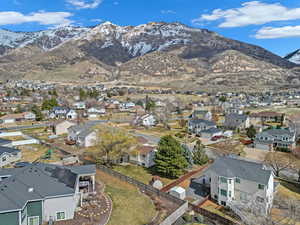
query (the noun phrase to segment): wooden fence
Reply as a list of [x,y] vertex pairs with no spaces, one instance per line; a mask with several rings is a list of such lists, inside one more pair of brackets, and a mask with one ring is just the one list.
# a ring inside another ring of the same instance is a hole
[[134,185],[146,192],[149,192],[159,197],[162,197],[172,202],[173,203],[178,205],[178,208],[167,217],[160,225],[171,225],[173,221],[173,223],[180,217],[189,209],[194,210],[195,212],[200,214],[212,221],[218,222],[218,223],[226,225],[234,225],[238,224],[232,221],[217,214],[215,214],[209,211],[192,204],[190,204],[185,201],[171,195],[169,193],[163,192],[149,185],[143,183],[125,175],[115,171],[111,169],[101,165],[98,165],[97,168],[104,172],[121,180]]

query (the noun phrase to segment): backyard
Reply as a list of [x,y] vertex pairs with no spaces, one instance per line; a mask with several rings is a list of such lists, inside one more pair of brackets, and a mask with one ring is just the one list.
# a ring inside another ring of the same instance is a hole
[[[149,184],[149,181],[151,181],[152,177],[157,175],[150,169],[148,169],[140,166],[132,165],[119,165],[112,168],[116,171],[121,173],[125,175],[133,178],[137,180],[146,184]],[[160,180],[164,183],[162,184],[166,185],[172,182],[174,180],[166,178],[161,178],[160,176]]]
[[96,177],[97,181],[105,184],[105,192],[109,195],[112,200],[113,204],[113,208],[111,217],[108,225],[125,225],[123,224],[137,225],[146,224],[152,221],[152,219],[156,216],[156,212],[155,207],[153,203],[150,198],[140,193],[138,189],[134,186],[109,175],[98,170]]

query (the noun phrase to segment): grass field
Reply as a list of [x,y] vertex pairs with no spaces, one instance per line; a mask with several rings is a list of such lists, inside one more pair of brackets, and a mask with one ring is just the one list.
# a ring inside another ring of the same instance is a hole
[[[33,162],[38,159],[45,155],[49,148],[39,144],[31,144],[33,145],[28,145],[20,146],[20,149],[22,153],[22,161]],[[53,162],[60,160],[60,155],[58,152],[54,151],[53,151],[51,159],[45,160],[41,160],[40,162],[48,163]]]
[[293,199],[295,200],[299,200],[300,202],[300,186],[297,186],[294,184],[283,181],[280,181],[280,186],[278,188],[278,193],[276,194],[283,196],[285,198]]
[[155,217],[156,213],[155,207],[151,200],[146,196],[140,193],[137,188],[129,184],[100,171],[97,171],[96,178],[98,182],[102,182],[106,185],[105,192],[111,197],[113,204],[112,214],[108,225],[122,225],[126,224],[135,225],[147,224]]
[[[149,182],[152,178],[154,174],[148,169],[141,167],[142,166],[130,165],[123,166],[119,165],[121,166],[116,166],[115,165],[114,170],[119,172],[125,175],[133,178],[137,180],[146,184],[149,184]],[[162,181],[164,185],[171,183],[173,180],[166,178],[161,178],[161,182]]]

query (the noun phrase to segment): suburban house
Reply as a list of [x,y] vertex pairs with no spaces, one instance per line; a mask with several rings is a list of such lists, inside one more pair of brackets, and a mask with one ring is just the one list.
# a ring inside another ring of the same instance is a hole
[[68,167],[46,164],[31,164],[21,168],[0,169],[0,225],[40,225],[50,221],[60,221],[73,219],[77,207],[81,206],[82,201],[90,194],[95,194],[95,177],[96,169],[94,165]]
[[22,154],[20,150],[13,148],[9,147],[5,147],[1,146],[0,149],[0,168],[5,167],[3,166],[9,165],[17,161],[21,160],[21,158]]
[[248,115],[242,114],[232,113],[225,116],[225,118],[224,127],[230,129],[236,130],[237,129],[241,129],[239,130],[245,129],[249,127],[250,127],[250,120]]
[[74,108],[80,110],[81,109],[85,109],[86,107],[86,106],[85,102],[77,102],[73,104]]
[[0,118],[0,119],[2,122],[3,123],[13,123],[26,120],[35,120],[36,117],[34,113],[30,112],[24,112],[22,113],[18,113],[5,115]]
[[130,155],[130,162],[131,162],[138,165],[143,166],[147,168],[154,166],[155,164],[154,160],[155,156],[156,148],[152,146],[148,145],[143,145],[137,149],[137,151],[135,155]]
[[263,214],[267,214],[269,213],[273,203],[274,187],[274,177],[272,171],[268,169],[262,164],[228,156],[224,156],[219,158],[209,167],[202,178],[202,184],[210,186],[210,194],[211,198],[217,201],[219,205],[228,206],[233,209],[241,207],[257,207],[258,211]]
[[141,125],[147,127],[151,126],[155,126],[157,123],[157,121],[154,115],[152,114],[144,114],[146,115],[138,116],[137,116],[133,122],[136,125]]
[[68,128],[70,128],[70,127],[75,125],[75,122],[70,122],[72,121],[63,120],[65,121],[61,121],[55,124],[54,123],[53,129],[55,130],[53,130],[56,135],[58,135],[67,134],[68,132]]
[[23,114],[22,112],[24,119],[25,120],[29,120],[34,121],[36,119],[36,115],[32,112],[24,112]]
[[0,146],[7,147],[12,147],[12,141],[7,139],[0,138]]
[[86,124],[82,124],[84,125],[74,125],[68,128],[68,139],[69,141],[73,141],[77,144],[76,145],[84,147],[90,147],[95,145],[96,144],[97,136],[96,131],[93,130],[91,125]]
[[53,107],[53,108],[50,113],[49,117],[52,118],[63,118],[65,119],[66,118],[66,114],[71,110],[67,107]]
[[87,112],[89,114],[105,114],[106,112],[105,108],[98,108],[92,107],[88,109]]
[[213,138],[211,137],[219,136],[223,135],[223,131],[222,130],[215,127],[211,127],[211,128],[201,131],[201,137],[209,139]]
[[285,115],[284,113],[280,113],[269,111],[266,111],[262,112],[254,113],[250,114],[250,120],[252,124],[253,124],[262,123],[260,124],[269,123],[284,123],[285,121]]
[[212,119],[212,113],[210,111],[204,110],[194,110],[191,116],[191,118],[196,119],[202,119],[211,121]]
[[286,148],[291,149],[295,147],[296,145],[296,141],[295,132],[291,132],[290,130],[286,129],[268,129],[257,134],[254,141],[254,147],[259,149],[266,150],[272,150],[278,148]]
[[70,109],[66,114],[66,119],[76,119],[78,115],[76,111],[72,109]]
[[216,128],[216,124],[214,122],[202,119],[192,119],[188,121],[188,129],[190,133],[193,133],[197,135],[201,135],[201,132],[205,130],[207,130],[211,128]]

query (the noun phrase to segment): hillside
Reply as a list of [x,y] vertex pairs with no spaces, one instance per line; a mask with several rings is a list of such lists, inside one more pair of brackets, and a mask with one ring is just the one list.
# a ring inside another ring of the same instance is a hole
[[135,84],[149,85],[153,83],[184,88],[198,88],[204,86],[220,86],[235,87],[236,85],[251,86],[255,85],[259,88],[270,88],[282,85],[287,85],[292,78],[298,84],[298,73],[294,73],[296,64],[280,57],[260,47],[226,38],[208,30],[191,28],[179,23],[152,23],[136,26],[118,26],[107,22],[92,28],[76,28],[68,27],[32,33],[16,33],[8,31],[0,31],[0,55],[0,79],[33,79],[66,81],[70,80],[87,81],[93,80],[104,81],[110,81],[117,80]]

